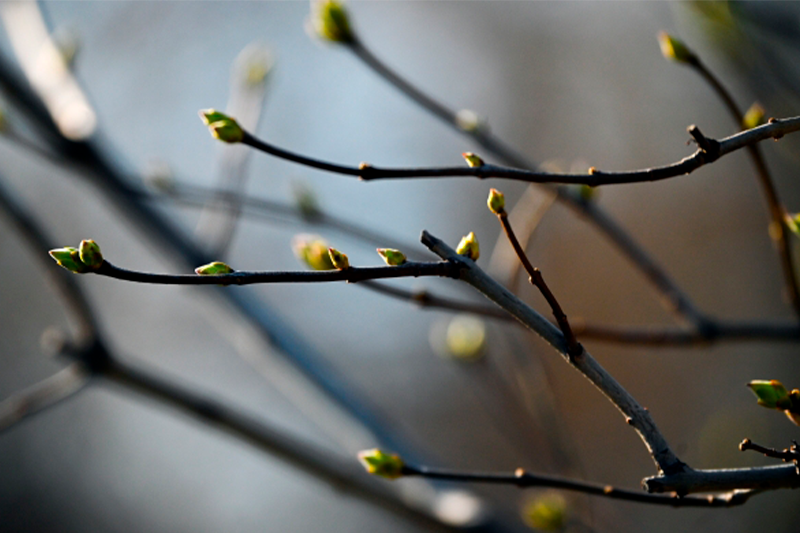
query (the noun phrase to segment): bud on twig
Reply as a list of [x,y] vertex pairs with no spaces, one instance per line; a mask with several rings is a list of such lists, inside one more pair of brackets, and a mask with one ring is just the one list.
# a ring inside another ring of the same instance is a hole
[[232,268],[223,262],[216,261],[196,268],[195,273],[202,276],[208,276],[223,275],[232,273],[235,271]]
[[697,62],[697,56],[681,41],[663,31],[658,34],[658,39],[662,54],[667,59],[683,63],[693,63]]
[[456,252],[460,255],[466,256],[474,261],[477,261],[480,255],[479,244],[475,235],[474,232],[470,232],[468,235],[462,238],[456,250]]
[[329,248],[328,251],[331,262],[336,269],[340,270],[344,270],[350,268],[349,260],[347,255],[333,248]]
[[469,167],[474,168],[482,166],[485,164],[481,158],[475,154],[471,152],[463,152],[462,155]]
[[496,215],[499,215],[504,212],[505,203],[504,194],[496,189],[492,188],[491,187],[487,201],[487,205],[490,211]]
[[236,120],[220,112],[213,109],[206,109],[199,112],[200,116],[204,123],[208,126],[213,137],[224,142],[231,143],[237,143],[242,141],[244,137],[244,131]]
[[388,454],[379,449],[363,450],[358,453],[358,458],[368,473],[374,475],[390,479],[396,479],[403,476],[404,461],[398,455]]
[[332,0],[321,0],[312,2],[311,24],[317,35],[323,39],[333,42],[344,43],[350,43],[354,41],[355,37],[350,25],[349,16],[343,4],[340,2]]
[[800,425],[800,390],[794,389],[790,393],[780,381],[776,380],[754,380],[747,384],[758,398],[758,404],[764,407],[783,411],[791,421],[797,425]]
[[316,235],[301,234],[294,237],[292,241],[292,248],[297,258],[314,270],[331,270],[335,269],[328,250],[329,246],[325,240]]
[[58,263],[58,265],[74,273],[82,274],[93,270],[83,263],[80,258],[80,254],[79,250],[73,247],[64,247],[66,248],[53,249],[48,252],[51,257]]
[[92,270],[95,270],[101,266],[103,262],[103,257],[99,246],[92,240],[82,240],[79,247],[79,257],[82,263]]
[[404,264],[407,260],[406,256],[401,251],[394,249],[382,248],[378,248],[377,251],[387,265],[392,266],[398,266]]

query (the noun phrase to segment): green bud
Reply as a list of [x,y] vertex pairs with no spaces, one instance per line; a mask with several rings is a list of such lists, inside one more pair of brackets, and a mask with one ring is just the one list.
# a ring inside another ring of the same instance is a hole
[[228,274],[235,272],[231,267],[226,264],[222,262],[216,261],[207,264],[196,268],[195,273],[202,276],[212,276]]
[[315,270],[333,270],[335,269],[328,251],[329,247],[328,243],[323,239],[317,235],[301,234],[294,237],[292,241],[292,248],[297,258],[311,268]]
[[469,167],[474,168],[482,166],[485,164],[481,158],[475,154],[471,152],[463,152],[462,155]]
[[394,249],[382,248],[378,248],[377,251],[387,265],[392,266],[398,266],[404,264],[407,260],[406,256],[401,251]]
[[488,208],[493,214],[499,215],[504,211],[505,203],[504,194],[497,190],[491,187],[487,201]]
[[697,56],[681,41],[663,31],[658,34],[658,39],[662,54],[666,59],[684,63],[693,63],[697,61]]
[[468,235],[462,238],[456,250],[456,252],[460,255],[466,256],[474,261],[477,261],[480,255],[479,244],[475,235],[474,232],[470,232]]
[[74,273],[82,274],[90,271],[91,269],[81,261],[79,250],[73,247],[67,247],[48,251],[49,255],[58,263],[58,265]]
[[764,123],[765,109],[758,102],[754,102],[750,107],[745,114],[742,120],[742,127],[745,129],[752,129]]
[[404,461],[397,455],[393,455],[387,454],[379,449],[363,450],[358,453],[358,459],[367,471],[370,474],[390,479],[396,479],[403,476]]
[[565,528],[567,519],[567,503],[563,496],[555,492],[551,492],[534,499],[527,503],[523,509],[523,519],[528,526],[535,529],[545,531],[561,531]]
[[244,137],[244,131],[235,119],[213,109],[208,109],[199,111],[200,116],[204,123],[208,126],[213,137],[224,142],[231,143],[237,143],[242,141]]
[[79,247],[79,256],[82,263],[91,269],[97,269],[103,264],[103,257],[99,246],[92,240],[82,240]]
[[333,248],[329,248],[328,251],[332,265],[339,270],[344,270],[350,268],[349,260],[347,255]]
[[786,227],[793,233],[798,236],[800,236],[800,213],[794,214],[790,214],[786,213],[784,217],[784,222]]
[[350,43],[354,41],[355,37],[350,25],[349,16],[343,4],[340,2],[332,0],[321,0],[312,2],[312,25],[318,36],[331,42]]
[[747,384],[758,398],[758,404],[765,407],[785,410],[792,407],[792,400],[788,391],[780,381],[776,380],[754,380]]

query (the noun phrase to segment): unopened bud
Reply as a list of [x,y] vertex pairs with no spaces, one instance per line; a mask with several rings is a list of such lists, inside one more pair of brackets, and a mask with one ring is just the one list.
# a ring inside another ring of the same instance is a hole
[[244,131],[236,120],[220,112],[213,109],[208,109],[199,111],[202,120],[208,127],[213,137],[224,142],[231,143],[237,143],[242,141],[244,137]]
[[332,42],[345,43],[352,43],[355,39],[354,34],[351,28],[348,14],[342,2],[331,0],[312,1],[311,24],[319,37]]
[[377,251],[387,265],[392,266],[398,266],[404,264],[407,260],[406,256],[401,251],[394,249],[382,248],[378,248]]
[[329,246],[327,242],[318,235],[301,234],[294,237],[292,241],[292,248],[297,258],[311,268],[315,270],[331,270],[335,269],[328,252]]
[[784,223],[787,228],[793,233],[798,236],[800,236],[800,213],[792,214],[784,214]]
[[404,461],[398,455],[388,454],[379,449],[363,450],[358,453],[358,459],[367,471],[370,474],[390,479],[396,479],[403,476]]
[[475,235],[474,232],[470,232],[468,235],[462,238],[456,250],[456,252],[460,255],[466,256],[474,261],[477,261],[480,255],[479,244]]
[[81,261],[79,250],[73,247],[64,247],[66,248],[53,249],[48,252],[51,257],[58,263],[58,265],[74,273],[82,274],[92,270]]
[[658,39],[662,54],[666,59],[684,63],[693,63],[697,61],[697,56],[681,41],[663,31],[658,34]]
[[742,120],[742,127],[745,129],[752,129],[764,123],[765,109],[758,102],[754,102],[750,107],[745,114]]
[[504,211],[505,203],[504,194],[496,189],[492,188],[491,187],[487,201],[487,205],[490,211],[495,214],[500,215]]
[[235,272],[232,268],[223,262],[216,261],[196,268],[195,273],[202,276],[212,276],[229,274]]
[[349,260],[347,255],[333,248],[329,248],[328,251],[331,262],[336,269],[340,270],[344,270],[350,268]]
[[82,263],[91,269],[97,269],[103,264],[103,257],[99,246],[92,240],[82,240],[79,247],[79,257]]
[[753,380],[747,384],[758,398],[758,404],[768,408],[772,408],[784,410],[791,408],[792,402],[788,391],[780,381],[776,380]]
[[471,152],[463,152],[462,155],[469,167],[474,168],[482,166],[485,164],[481,158],[475,154]]

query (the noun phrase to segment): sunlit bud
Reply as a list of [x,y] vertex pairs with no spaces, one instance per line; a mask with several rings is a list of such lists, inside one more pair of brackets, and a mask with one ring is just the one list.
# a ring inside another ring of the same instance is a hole
[[800,213],[796,214],[790,214],[786,213],[784,217],[784,221],[785,225],[790,231],[796,235],[800,236]]
[[363,450],[358,453],[358,459],[367,471],[370,474],[390,479],[396,479],[403,476],[404,461],[398,455],[388,454],[379,449]]
[[742,127],[745,129],[752,129],[764,123],[765,109],[758,102],[754,102],[750,107],[745,114],[742,120]]
[[448,354],[455,359],[466,362],[478,361],[483,355],[486,344],[486,327],[484,322],[479,318],[475,316],[466,314],[455,316],[450,322],[446,331],[446,345]]
[[455,120],[458,127],[465,132],[476,132],[481,126],[480,118],[476,112],[468,109],[462,109],[456,113]]
[[335,269],[328,252],[329,246],[325,240],[316,235],[301,234],[294,237],[292,241],[292,248],[297,258],[311,268],[315,270],[331,270]]
[[51,257],[58,263],[58,265],[74,273],[85,273],[92,270],[81,261],[79,250],[73,247],[64,247],[66,248],[53,249],[48,252]]
[[82,240],[79,247],[79,256],[82,263],[92,269],[97,269],[103,264],[103,257],[99,246],[92,240]]
[[232,268],[223,262],[216,261],[196,268],[195,273],[202,276],[212,276],[228,274],[235,272]]
[[776,380],[755,380],[748,383],[748,385],[758,398],[758,404],[768,408],[772,408],[784,410],[788,409],[793,405],[788,391],[780,381]]
[[355,37],[350,25],[349,16],[343,4],[340,2],[332,0],[312,0],[311,23],[318,36],[329,41],[343,43],[350,43],[354,41]]
[[293,191],[297,208],[304,219],[309,220],[313,220],[319,218],[321,214],[317,198],[313,190],[302,184],[297,184],[293,187]]
[[213,137],[224,142],[231,143],[237,143],[242,141],[244,137],[244,131],[235,119],[213,109],[208,109],[199,111],[202,120],[208,127]]
[[349,260],[347,255],[333,248],[329,248],[328,251],[331,262],[336,269],[341,270],[345,269],[350,268]]
[[463,237],[456,249],[456,252],[460,255],[466,256],[474,261],[477,261],[480,255],[479,244],[475,235],[474,232],[470,232],[467,236]]
[[496,189],[492,188],[491,187],[487,201],[487,204],[490,211],[495,214],[498,215],[504,212],[505,203],[504,194]]
[[469,167],[473,168],[483,166],[484,162],[480,157],[475,154],[471,152],[463,152],[462,155]]
[[561,531],[565,528],[567,520],[567,513],[568,507],[565,498],[559,494],[554,492],[550,492],[543,495],[528,502],[524,507],[522,512],[523,520],[528,526],[537,530],[546,531]]
[[407,261],[405,254],[398,250],[394,249],[382,248],[378,248],[377,251],[387,265],[392,266],[397,266],[401,265]]
[[693,63],[697,61],[696,55],[681,41],[663,31],[658,34],[658,39],[662,54],[665,58],[679,62],[688,63]]

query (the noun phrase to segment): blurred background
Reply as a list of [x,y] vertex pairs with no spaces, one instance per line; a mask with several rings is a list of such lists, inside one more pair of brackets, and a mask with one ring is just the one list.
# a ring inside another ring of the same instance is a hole
[[[423,228],[453,245],[472,230],[482,245],[481,265],[488,269],[500,228],[484,203],[490,186],[502,189],[510,206],[528,193],[533,207],[548,201],[519,183],[462,179],[362,182],[225,146],[211,138],[196,114],[202,108],[242,105],[258,136],[287,149],[347,165],[365,161],[382,166],[462,165],[461,152],[482,150],[399,94],[344,48],[321,43],[306,33],[307,2],[56,2],[39,3],[44,20],[64,50],[77,49],[72,68],[96,117],[95,137],[137,187],[154,175],[163,178],[152,204],[201,243],[213,238],[215,216],[165,197],[163,180],[212,187],[248,154],[240,182],[248,195],[294,206],[299,192],[312,195],[323,212],[366,227],[417,257],[434,259],[417,241]],[[800,7],[797,3],[352,2],[348,5],[356,32],[368,48],[407,79],[454,109],[474,109],[496,135],[532,160],[560,168],[626,170],[670,163],[692,153],[685,127],[695,123],[710,137],[725,137],[737,129],[714,94],[693,71],[662,59],[655,36],[662,29],[680,37],[724,80],[743,109],[758,100],[770,117],[798,115]],[[445,340],[465,319],[385,297],[354,284],[265,285],[248,288],[349,387],[382,414],[381,422],[427,464],[466,470],[513,471],[516,467],[633,488],[656,471],[641,442],[608,401],[542,341],[503,321],[465,322],[469,333],[485,329],[485,348],[476,360],[454,357]],[[0,531],[412,531],[416,526],[351,498],[265,454],[155,402],[98,379],[78,395],[0,434]],[[115,353],[345,457],[379,443],[287,365],[213,289],[148,286],[88,276],[80,278]],[[768,213],[750,161],[737,152],[691,175],[657,183],[602,188],[595,199],[653,255],[705,313],[728,319],[791,319],[776,255],[767,233]],[[791,343],[745,342],[688,348],[636,347],[586,341],[587,348],[650,412],[681,458],[698,469],[768,464],[736,448],[743,438],[782,448],[799,435],[784,417],[758,407],[744,384],[752,379],[776,379],[798,387],[798,347]],[[621,325],[668,325],[674,322],[644,278],[589,224],[561,205],[553,205],[539,225],[527,251],[570,317]],[[0,137],[3,179],[41,220],[59,246],[94,238],[110,261],[120,266],[155,272],[187,272],[124,216],[82,174]],[[0,231],[5,276],[0,289],[4,312],[0,326],[0,399],[58,372],[66,361],[45,356],[39,344],[44,329],[69,325],[32,252],[3,218]],[[797,494],[780,490],[728,511],[660,508],[564,493],[567,531],[747,531],[767,525],[772,532],[797,530]],[[354,265],[377,265],[376,244],[296,217],[272,215],[240,219],[224,258],[240,271],[305,269],[291,252],[296,234],[315,233],[349,255]],[[414,493],[443,518],[466,525],[491,514],[511,530],[524,530],[522,509],[547,491],[442,484],[434,490],[402,479],[393,488]],[[762,144],[782,199],[790,212],[800,209],[797,137]],[[424,279],[391,283],[480,303],[481,295],[452,281]],[[271,64],[261,96],[240,87],[243,60]],[[0,50],[10,60],[15,26],[6,3]],[[544,301],[520,279],[518,294],[549,317]],[[7,120],[36,141],[12,109]],[[491,267],[501,278],[509,267],[498,260]]]

